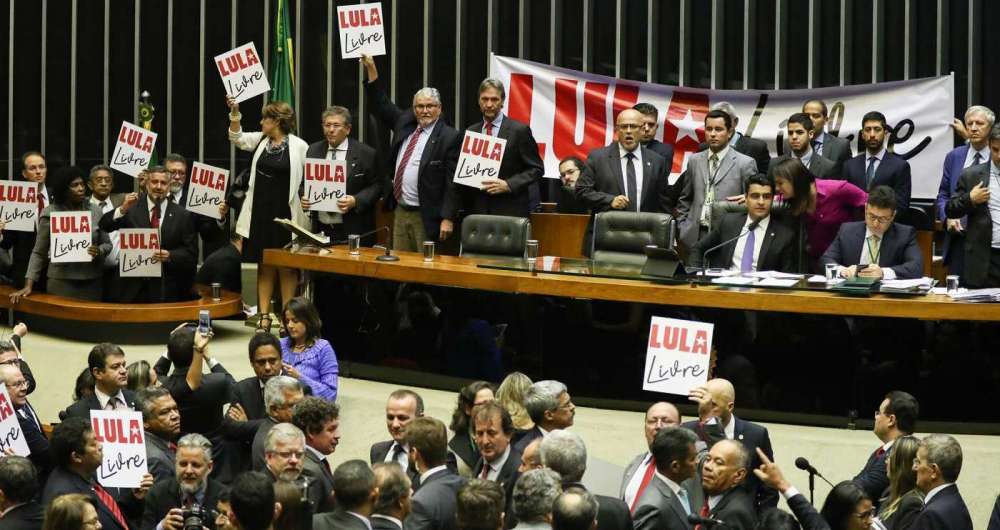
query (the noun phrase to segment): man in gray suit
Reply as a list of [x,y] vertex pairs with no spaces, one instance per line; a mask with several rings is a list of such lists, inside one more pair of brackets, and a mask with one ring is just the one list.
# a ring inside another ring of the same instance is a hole
[[371,530],[370,518],[378,493],[375,481],[375,476],[367,463],[362,460],[355,459],[345,462],[337,467],[333,474],[333,484],[336,501],[337,509],[330,513],[316,514],[313,518],[313,530]]
[[[528,471],[519,478],[514,488],[512,497],[513,513],[517,522],[513,530],[547,530],[551,529],[552,504],[562,491],[560,477],[557,473],[549,469],[540,468]],[[511,516],[509,512],[507,517]]]
[[655,435],[651,448],[656,466],[655,472],[643,494],[639,497],[633,508],[634,530],[687,530],[691,528],[686,517],[692,512],[688,492],[680,485],[685,481],[695,476],[699,454],[696,448],[697,438],[692,431],[679,427],[668,427],[661,430]]
[[713,202],[727,200],[742,202],[744,198],[744,183],[748,177],[757,173],[757,166],[753,159],[736,151],[728,143],[734,131],[733,118],[722,110],[713,110],[706,114],[704,127],[708,149],[690,156],[687,167],[688,177],[679,200],[678,211],[680,238],[688,250],[711,229],[710,206]]
[[427,417],[419,417],[412,420],[406,428],[406,443],[409,449],[409,461],[420,473],[420,488],[413,496],[411,513],[404,522],[404,530],[457,530],[456,521],[456,496],[459,489],[465,484],[465,480],[447,467],[447,430],[444,424],[439,420]]
[[174,478],[175,474],[175,457],[176,447],[174,443],[180,433],[180,414],[177,404],[166,388],[150,386],[137,393],[136,400],[140,405],[143,416],[148,471],[156,481]]
[[833,176],[841,180],[843,164],[853,156],[850,142],[846,139],[826,133],[825,128],[828,118],[828,108],[823,100],[815,99],[804,102],[802,112],[808,114],[812,120],[814,136],[811,141],[814,152],[834,163]]
[[293,408],[292,423],[303,431],[305,438],[305,457],[303,469],[317,481],[321,493],[319,505],[315,507],[315,513],[331,512],[335,506],[331,495],[333,488],[333,475],[327,457],[335,451],[340,439],[339,424],[339,406],[335,403],[316,397],[310,396],[303,399]]
[[[637,455],[625,469],[619,495],[630,508],[634,508],[635,501],[641,496],[644,483],[648,485],[647,475],[652,475],[655,469],[655,465],[651,451],[647,450]],[[644,430],[647,448],[651,447],[655,436],[661,430],[667,427],[679,426],[681,417],[679,412],[675,406],[668,402],[657,402],[650,406],[645,415]]]
[[771,159],[768,171],[769,178],[774,179],[774,169],[778,163],[793,157],[799,159],[803,164],[818,179],[841,179],[839,173],[835,173],[836,167],[835,163],[817,154],[812,147],[811,141],[815,133],[812,119],[806,113],[795,113],[788,118],[786,128],[787,138],[790,151],[785,153],[778,157]]
[[371,518],[372,530],[402,530],[403,524],[411,510],[411,483],[407,475],[396,462],[380,462],[372,466],[378,490],[378,496],[375,502]]

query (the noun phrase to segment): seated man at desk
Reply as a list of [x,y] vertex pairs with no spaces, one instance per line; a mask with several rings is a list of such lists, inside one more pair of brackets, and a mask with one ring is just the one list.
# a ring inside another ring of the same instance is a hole
[[923,277],[923,258],[916,241],[916,230],[910,226],[894,223],[897,203],[894,189],[881,184],[870,191],[865,209],[865,221],[844,223],[833,242],[820,259],[823,264],[837,264],[839,277],[852,278],[856,276],[879,279],[911,279]]
[[774,192],[774,182],[764,175],[758,174],[748,178],[745,195],[747,212],[727,212],[703,238],[693,245],[689,254],[690,264],[695,267],[708,267],[738,270],[743,273],[768,270],[795,272],[795,236],[792,229],[770,215]]

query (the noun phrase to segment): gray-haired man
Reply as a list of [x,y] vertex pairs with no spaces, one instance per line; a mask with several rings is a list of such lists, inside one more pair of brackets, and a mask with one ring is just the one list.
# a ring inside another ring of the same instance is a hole
[[265,384],[264,393],[265,409],[267,416],[258,429],[252,444],[252,469],[258,471],[265,471],[265,444],[269,431],[276,425],[280,423],[290,423],[293,416],[293,408],[304,398],[304,388],[298,380],[288,376],[274,376]]
[[181,530],[185,525],[185,512],[194,510],[197,505],[206,511],[201,524],[210,530],[215,530],[215,518],[208,515],[208,510],[215,507],[219,498],[226,489],[224,485],[210,478],[209,475],[213,467],[211,442],[201,434],[188,434],[178,439],[175,467],[174,472],[176,476],[157,481],[146,496],[140,530]]
[[525,409],[536,426],[515,441],[513,447],[518,452],[523,454],[524,450],[533,440],[544,437],[549,432],[556,429],[565,429],[573,425],[575,414],[575,407],[564,383],[554,380],[545,380],[536,382],[530,386],[524,397],[523,402]]

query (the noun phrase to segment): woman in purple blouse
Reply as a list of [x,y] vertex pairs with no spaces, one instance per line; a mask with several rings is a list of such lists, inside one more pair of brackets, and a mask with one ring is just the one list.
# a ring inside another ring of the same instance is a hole
[[332,401],[337,399],[339,366],[336,355],[329,342],[321,337],[321,323],[317,310],[309,300],[303,297],[294,297],[286,304],[283,315],[288,336],[281,339],[282,361],[285,372],[311,388],[313,395]]
[[790,158],[779,163],[773,168],[776,188],[789,208],[791,214],[801,220],[806,232],[807,242],[807,254],[811,264],[815,264],[835,238],[841,225],[845,222],[859,219],[867,199],[867,193],[849,182],[840,180],[818,179],[796,158]]

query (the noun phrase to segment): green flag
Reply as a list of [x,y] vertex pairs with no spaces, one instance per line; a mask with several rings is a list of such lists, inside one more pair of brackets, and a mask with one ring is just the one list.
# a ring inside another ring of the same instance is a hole
[[270,101],[283,101],[295,107],[294,91],[293,45],[288,8],[288,0],[277,0],[275,23],[274,42],[271,53],[271,63],[272,69],[270,74],[272,88],[270,94]]
[[[155,113],[155,109],[149,101],[150,94],[146,91],[143,91],[140,98],[138,105],[139,126],[149,131],[153,132],[153,128],[152,124]],[[152,167],[159,164],[156,148],[154,147],[147,167]]]

